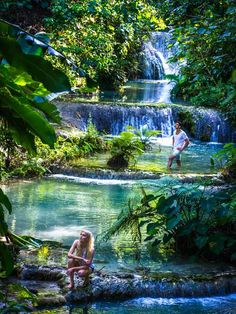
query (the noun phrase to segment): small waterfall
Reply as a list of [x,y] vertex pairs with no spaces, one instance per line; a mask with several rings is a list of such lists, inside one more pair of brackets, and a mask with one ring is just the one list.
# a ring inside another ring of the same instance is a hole
[[151,34],[150,40],[143,44],[143,62],[142,60],[143,70],[141,75],[141,79],[149,80],[151,82],[145,81],[145,91],[143,101],[146,102],[171,103],[170,92],[173,87],[174,83],[169,81],[165,79],[165,75],[177,73],[177,69],[176,65],[169,65],[168,60],[173,54],[173,50],[167,48],[171,41],[170,38],[170,34],[165,32],[155,32]]
[[57,106],[66,122],[81,130],[86,130],[89,117],[91,117],[92,121],[100,132],[104,132],[108,134],[116,135],[125,130],[126,126],[132,126],[138,129],[146,125],[148,129],[157,130],[162,130],[162,137],[167,137],[173,134],[174,127],[174,123],[178,118],[178,111],[188,110],[191,114],[192,119],[194,123],[194,138],[202,141],[227,142],[236,141],[236,133],[222,114],[215,110],[199,108],[178,106],[170,106],[162,108],[158,108],[154,106],[129,106],[111,105],[89,104],[84,104],[56,103]]
[[168,59],[173,56],[173,49],[169,49],[168,46],[171,41],[169,33],[163,32],[153,32],[148,42],[144,43],[143,50],[143,61],[144,67],[143,71],[142,78],[147,79],[162,80],[166,74],[173,74],[177,72],[177,65],[171,65],[168,63]]
[[204,141],[217,142],[226,142],[235,141],[235,133],[230,126],[230,125],[223,115],[223,114],[213,109],[196,108],[193,113],[195,125],[195,137],[199,139]]
[[[108,299],[134,297],[157,297],[168,298],[191,297],[201,297],[221,295],[225,295],[236,292],[236,281],[235,274],[233,273],[222,272],[220,275],[216,274],[205,275],[205,280],[203,276],[182,276],[178,274],[173,275],[173,279],[166,274],[162,279],[144,279],[141,275],[129,273],[103,274],[97,275],[96,271],[91,280],[92,289],[77,289],[65,295],[64,302],[80,302],[84,300],[95,299]],[[29,286],[31,280],[39,282],[40,281],[50,281],[55,284],[59,281],[64,282],[66,277],[65,274],[66,270],[61,267],[55,267],[28,265],[24,265],[18,270],[19,274],[20,280],[28,280]]]

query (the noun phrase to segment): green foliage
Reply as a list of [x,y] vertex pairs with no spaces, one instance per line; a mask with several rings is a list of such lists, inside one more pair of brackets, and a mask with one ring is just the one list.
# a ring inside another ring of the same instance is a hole
[[37,296],[29,291],[27,288],[21,285],[15,283],[13,284],[9,284],[4,290],[6,295],[2,296],[2,298],[0,294],[0,300],[4,303],[4,307],[1,310],[1,314],[6,313],[4,314],[11,313],[24,313],[28,312],[32,310],[32,304],[36,305],[37,301]]
[[146,150],[150,148],[151,146],[150,141],[151,137],[157,136],[157,135],[161,134],[161,131],[157,130],[149,130],[147,125],[144,125],[143,127],[142,125],[140,129],[134,128],[136,127],[129,126],[128,125],[127,130],[131,132],[137,136],[142,143],[143,145],[144,150]]
[[235,63],[236,60],[234,52],[236,48],[235,36],[236,32],[235,18],[236,4],[234,0],[224,0],[219,2],[198,0],[194,2],[190,0],[180,2],[176,1],[161,1],[159,8],[165,18],[166,23],[170,26],[174,41],[179,45],[175,56],[172,60],[181,64],[180,72],[177,84],[173,91],[175,95],[180,96],[187,100],[191,100],[192,104],[221,108],[235,124],[235,114],[236,110],[235,103],[236,98]]
[[236,164],[236,145],[233,143],[228,143],[223,146],[223,149],[220,150],[212,156],[215,160],[219,162],[220,166],[221,167],[225,167],[233,165],[235,162]]
[[[12,272],[14,264],[13,263],[13,257],[11,252],[7,246],[0,242],[0,277],[8,276]],[[8,232],[8,226],[6,222],[5,221],[5,211],[6,209],[10,215],[12,211],[12,206],[8,198],[3,192],[0,188],[0,236],[6,236]]]
[[12,207],[10,202],[8,198],[3,192],[0,188],[0,215],[1,219],[0,230],[0,235],[3,236],[7,233],[8,229],[7,225],[4,221],[4,209],[7,210],[10,215],[12,211]]
[[[0,20],[0,127],[4,130],[8,143],[3,143],[3,154],[5,149],[9,155],[10,149],[9,139],[12,139],[31,153],[36,153],[34,139],[37,136],[45,143],[53,147],[56,140],[55,132],[53,128],[49,123],[47,119],[58,123],[60,120],[59,114],[55,106],[48,103],[45,97],[51,92],[59,92],[70,89],[70,85],[67,77],[59,70],[53,68],[50,62],[44,60],[41,56],[32,55],[32,49],[25,51],[21,47],[25,45],[21,39],[21,45],[16,38],[20,28]],[[5,221],[4,212],[4,206],[11,214],[11,205],[7,197],[0,188],[0,235],[4,236],[8,242],[9,236],[8,226]],[[1,243],[0,249],[1,251],[1,270],[5,275],[9,275],[13,269],[13,258],[6,243]],[[38,48],[33,52],[38,54]]]
[[135,163],[136,159],[136,156],[142,154],[144,151],[144,145],[142,142],[134,133],[125,131],[126,132],[121,132],[119,136],[118,137],[114,137],[110,144],[111,146],[111,155],[112,157],[108,160],[107,165],[112,168],[117,170],[123,168],[127,168],[130,163],[131,162]]
[[226,178],[234,180],[236,179],[236,145],[233,143],[228,143],[223,146],[223,149],[220,150],[211,157],[211,164],[213,168],[217,162],[218,166],[222,169],[222,171]]
[[[37,152],[36,156],[32,158],[32,156],[25,152],[18,146],[16,147],[15,152],[11,159],[11,166],[8,170],[8,176],[12,177],[37,177],[49,172],[52,166],[69,166],[72,164],[76,164],[77,159],[83,157],[90,156],[98,152],[109,150],[109,144],[105,142],[102,136],[98,134],[97,130],[90,120],[86,133],[79,132],[75,135],[64,133],[58,136],[53,149],[50,148],[47,144],[43,144],[39,138],[36,138],[36,148]],[[2,157],[4,160],[4,155]]]
[[24,8],[29,9],[33,9],[33,6],[38,5],[42,8],[48,8],[50,4],[50,0],[42,0],[44,1],[38,0],[22,0],[18,1],[10,0],[5,0],[2,4],[0,11],[5,11],[9,10],[12,6],[18,7],[20,9]]
[[53,36],[53,41],[60,50],[65,52],[69,56],[73,56],[73,58],[87,74],[87,83],[90,87],[99,85],[101,89],[117,89],[131,75],[137,73],[139,64],[139,55],[143,41],[148,38],[148,32],[155,30],[164,28],[164,24],[162,20],[157,18],[157,11],[145,0],[128,0],[108,1],[98,0],[94,1],[86,0],[82,3],[77,1],[71,1],[53,0],[51,8],[54,17],[45,19],[46,25]]
[[88,155],[92,155],[97,152],[101,152],[107,150],[108,146],[107,145],[99,134],[95,126],[92,122],[91,117],[88,122],[87,129],[87,130],[84,135],[80,137],[78,143],[78,147],[80,151],[80,156],[82,157]]
[[[146,227],[146,238],[143,240],[147,242],[151,241],[153,246],[157,246],[161,243],[165,244],[174,242],[176,251],[182,253],[189,255],[206,256],[218,256],[221,254],[233,260],[236,247],[236,242],[232,227],[236,222],[235,216],[236,206],[236,194],[232,195],[231,191],[214,191],[214,189],[206,186],[187,185],[185,186],[168,186],[161,188],[154,194],[148,194],[143,190],[144,196],[138,206],[134,207],[129,207],[128,211],[122,211],[114,225],[105,233],[105,238],[109,238],[114,234],[123,230],[128,231],[132,229],[133,234],[140,236],[138,238],[141,242],[141,228]],[[138,240],[136,235],[135,240]]]
[[[14,268],[14,262],[12,253],[7,246],[2,243],[0,243],[0,278],[3,278],[9,276],[12,272]],[[2,225],[2,220],[1,223]]]
[[[40,56],[36,56],[23,53],[20,45],[14,37],[18,33],[18,29],[0,20],[0,40],[1,46],[0,51],[0,55],[2,62],[0,66],[1,70],[0,79],[0,109],[1,117],[4,117],[4,125],[6,125],[15,141],[32,153],[35,152],[34,136],[39,136],[43,142],[47,143],[52,147],[56,139],[54,130],[45,117],[45,116],[56,123],[60,121],[59,113],[54,105],[48,103],[45,97],[51,92],[57,92],[69,89],[69,81],[62,72],[53,68],[50,62],[43,60]],[[48,88],[46,89],[43,84]]]
[[41,158],[38,158],[34,157],[36,158],[32,158],[29,160],[25,160],[20,167],[16,168],[11,172],[11,176],[24,177],[30,177],[28,178],[36,177],[40,177],[44,175],[47,171],[47,169],[42,165],[43,161]]

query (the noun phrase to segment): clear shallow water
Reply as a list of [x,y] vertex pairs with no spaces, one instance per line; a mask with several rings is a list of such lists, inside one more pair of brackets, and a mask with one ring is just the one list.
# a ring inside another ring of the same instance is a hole
[[[139,298],[121,302],[97,302],[92,304],[73,307],[64,307],[60,309],[52,310],[49,313],[66,313],[75,314],[79,313],[96,314],[102,314],[106,313],[113,314],[141,314],[145,313],[150,314],[236,314],[236,294],[232,294],[228,296],[204,298],[173,298],[169,299],[161,298],[153,299],[155,298]],[[36,313],[47,313],[43,311],[36,311]]]
[[[222,148],[222,144],[210,143],[203,143],[195,141],[191,141],[190,145],[184,151],[181,155],[182,164],[181,173],[198,173],[196,174],[205,173],[217,173],[217,168],[213,169],[211,168],[210,159],[212,155]],[[145,165],[155,164],[166,171],[167,160],[169,155],[172,153],[172,148],[167,145],[163,145],[163,139],[160,140],[160,145],[155,145],[153,150],[139,157],[138,161],[139,167],[143,167]],[[174,160],[172,167],[172,171],[179,171],[176,166],[176,162]],[[168,144],[169,139],[164,143]]]
[[101,100],[109,101],[109,100],[113,101],[128,102],[135,103],[139,102],[150,103],[171,103],[170,92],[173,87],[173,83],[166,80],[137,80],[135,81],[130,81],[125,84],[123,93],[104,92],[99,95],[98,101],[103,101]]
[[[12,202],[13,208],[13,214],[8,217],[8,223],[11,230],[16,233],[29,235],[43,239],[59,241],[65,245],[70,246],[75,239],[78,238],[80,230],[84,228],[91,230],[96,236],[108,229],[115,220],[121,209],[127,208],[128,198],[139,198],[140,190],[138,186],[131,183],[125,184],[111,184],[110,180],[96,184],[92,182],[74,182],[42,179],[44,180],[18,182],[9,186],[5,186],[4,190],[7,194]],[[130,242],[130,238],[127,239],[126,234],[121,236],[101,245],[96,247],[96,259],[98,264],[113,268],[118,262],[120,266],[124,263],[122,256],[127,254],[127,258],[133,257],[132,246]]]
[[[17,182],[8,186],[2,186],[13,204],[13,213],[8,218],[8,223],[11,230],[16,233],[30,235],[37,238],[62,242],[66,246],[70,246],[79,235],[80,230],[84,228],[91,230],[96,236],[108,229],[116,219],[122,209],[127,209],[128,200],[131,199],[134,204],[142,198],[140,188],[141,184],[145,187],[152,186],[155,191],[157,185],[169,182],[170,178],[164,177],[159,180],[122,181],[116,180],[99,180],[79,178],[63,177],[60,179],[44,179],[33,181],[25,181]],[[172,259],[168,257],[166,252],[155,252],[151,259],[144,244],[141,251],[141,258],[138,263],[135,259],[137,252],[135,246],[131,243],[131,239],[130,235],[123,232],[120,236],[114,236],[111,240],[96,245],[95,263],[98,270],[105,265],[105,270],[118,270],[133,271],[136,267],[140,268],[147,267],[154,271],[175,272],[179,272],[188,274],[209,271],[218,271],[216,265],[202,264],[192,264],[187,261],[176,258]],[[66,253],[67,249],[63,251],[56,251],[55,261],[66,265],[67,260]],[[220,264],[218,270],[223,271],[226,267]]]
[[141,80],[128,81],[123,87],[123,91],[121,92],[108,91],[104,91],[97,95],[88,98],[78,97],[78,101],[81,101],[89,99],[93,101],[101,102],[102,101],[114,102],[141,103],[171,103],[170,92],[174,85],[174,83],[167,80],[151,80],[139,79]]
[[[191,141],[191,143],[188,148],[184,150],[181,157],[182,161],[182,166],[181,170],[178,169],[175,160],[173,163],[171,173],[195,174],[209,174],[217,172],[217,167],[213,169],[211,167],[210,160],[211,156],[222,148],[222,144],[212,143],[204,143],[195,141]],[[171,138],[156,138],[158,139],[153,141],[151,150],[146,152],[142,155],[137,157],[137,161],[133,168],[138,170],[149,171],[156,171],[164,173],[170,173],[167,169],[167,165],[168,157],[172,152],[171,143]],[[91,166],[96,165],[102,167],[106,166],[107,161],[111,155],[107,154],[98,154],[85,160],[86,159],[81,159],[81,164],[86,166]]]

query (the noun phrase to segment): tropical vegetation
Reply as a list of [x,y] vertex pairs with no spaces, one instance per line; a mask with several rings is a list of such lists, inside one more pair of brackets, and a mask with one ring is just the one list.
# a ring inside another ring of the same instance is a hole
[[128,167],[131,162],[135,163],[136,161],[136,156],[141,155],[144,151],[144,145],[140,139],[133,133],[132,132],[124,131],[125,132],[121,132],[119,136],[112,139],[111,142],[110,146],[111,146],[110,152],[111,154],[111,158],[107,161],[107,165],[112,168],[117,170]]
[[165,186],[153,193],[148,193],[143,189],[143,197],[138,205],[132,206],[130,202],[128,210],[122,210],[113,226],[104,234],[104,238],[108,239],[115,234],[122,232],[131,232],[134,241],[140,241],[151,242],[152,247],[157,247],[161,244],[173,246],[175,252],[189,256],[210,258],[217,259],[217,257],[230,261],[236,260],[236,246],[235,233],[233,232],[236,221],[235,215],[236,207],[236,194],[229,190],[224,190],[215,191],[215,187],[211,187],[206,184],[196,185],[189,184],[187,185],[171,185]]
[[162,16],[173,37],[174,45],[178,47],[172,61],[180,63],[180,70],[179,75],[175,77],[177,83],[173,91],[174,95],[190,101],[195,105],[200,105],[208,107],[215,107],[220,109],[236,124],[236,59],[235,54],[236,44],[235,40],[236,30],[235,20],[236,6],[235,1],[231,0],[223,0],[218,2],[198,0],[196,1],[187,0],[181,2],[177,1],[159,1],[156,5],[162,13]]
[[[25,38],[26,33],[20,34],[19,28],[4,22],[0,20],[0,58],[1,62],[0,67],[0,120],[1,128],[6,133],[3,135],[8,137],[4,143],[3,151],[6,155],[5,166],[9,166],[10,159],[10,153],[13,144],[12,141],[21,146],[32,154],[36,154],[35,138],[38,137],[45,143],[53,147],[56,140],[55,130],[48,121],[59,122],[60,118],[56,107],[47,101],[46,96],[53,91],[55,93],[70,90],[70,86],[69,81],[65,74],[52,66],[50,62],[42,59],[43,48],[48,46],[39,40],[34,42],[29,45]],[[12,208],[8,198],[0,188],[0,235],[5,236],[8,243],[11,235],[5,220],[5,211],[12,212]],[[0,242],[1,275],[9,275],[13,269],[13,257],[6,243]]]
[[[1,16],[14,23],[14,15],[9,14],[10,10],[23,9],[33,13],[39,9],[46,15],[40,17],[35,25],[28,25],[28,31],[0,19],[0,139],[1,169],[0,178],[8,175],[9,171],[14,175],[28,176],[41,175],[50,170],[52,164],[60,165],[82,156],[86,156],[110,148],[112,157],[108,160],[108,166],[115,169],[127,168],[130,163],[135,163],[136,157],[148,148],[150,136],[157,135],[157,131],[131,129],[122,133],[109,143],[104,142],[92,123],[88,123],[88,131],[78,136],[66,135],[57,136],[54,128],[51,123],[60,123],[60,117],[55,105],[49,102],[49,95],[71,90],[71,85],[82,90],[100,88],[100,90],[121,88],[126,80],[138,77],[141,72],[142,45],[149,37],[151,31],[164,30],[170,32],[174,41],[173,45],[177,47],[173,62],[178,62],[180,66],[179,74],[171,78],[177,82],[172,94],[197,105],[220,108],[235,125],[236,110],[235,25],[234,17],[236,10],[235,0],[223,0],[218,2],[198,0],[194,2],[189,0],[181,1],[115,0],[110,1],[98,0],[71,1],[54,0],[42,1],[34,0],[14,1],[6,0],[0,8]],[[166,187],[151,194],[144,191],[140,204],[122,212],[116,223],[107,233],[107,237],[124,229],[131,228],[135,239],[142,240],[142,229],[146,227],[146,240],[156,246],[162,243],[174,246],[178,252],[213,258],[222,255],[228,260],[235,261],[235,193],[223,190],[216,191],[203,184],[198,186],[180,186]],[[6,211],[11,215],[12,207],[7,196],[0,189],[0,236],[6,237],[6,241],[0,244],[1,276],[9,275],[13,269],[13,258],[8,244],[11,234],[5,219]],[[212,167],[219,161],[230,177],[235,179],[235,144],[228,144],[212,158]],[[191,127],[193,123],[185,111],[182,115],[185,124]],[[34,36],[29,31],[30,27],[34,29]],[[17,236],[10,238],[21,241]]]

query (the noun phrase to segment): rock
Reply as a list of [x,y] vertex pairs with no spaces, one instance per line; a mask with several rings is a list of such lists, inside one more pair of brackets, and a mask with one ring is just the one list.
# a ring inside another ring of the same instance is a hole
[[55,296],[49,296],[39,297],[37,301],[39,307],[40,306],[60,306],[65,304],[66,302],[66,300],[64,296],[62,295],[59,295]]
[[[143,276],[139,274],[114,272],[114,273],[94,272],[91,276],[90,281],[90,285],[86,287],[81,286],[83,280],[75,278],[75,290],[69,291],[66,287],[69,281],[66,273],[66,269],[61,267],[36,266],[32,265],[24,265],[18,270],[19,278],[11,278],[13,282],[20,284],[32,292],[36,294],[37,302],[38,306],[60,306],[67,303],[78,303],[84,301],[91,301],[105,299],[123,299],[131,297],[165,297],[169,298],[176,297],[204,297],[214,295],[223,295],[236,292],[236,271],[233,269],[216,273],[202,274],[184,275],[173,273],[164,273],[150,274]],[[7,286],[7,282],[0,282],[0,287]]]

